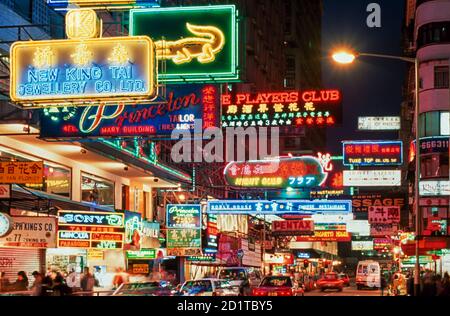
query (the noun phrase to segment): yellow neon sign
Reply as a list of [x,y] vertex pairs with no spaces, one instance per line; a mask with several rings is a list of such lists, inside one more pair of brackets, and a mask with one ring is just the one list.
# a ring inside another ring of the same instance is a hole
[[192,61],[195,57],[201,64],[214,62],[216,55],[222,51],[225,45],[225,35],[221,30],[213,26],[201,26],[188,23],[185,25],[189,31],[198,37],[190,37],[178,40],[179,41],[168,41],[162,40],[155,42],[157,59],[162,60],[171,60],[178,65],[188,63]]

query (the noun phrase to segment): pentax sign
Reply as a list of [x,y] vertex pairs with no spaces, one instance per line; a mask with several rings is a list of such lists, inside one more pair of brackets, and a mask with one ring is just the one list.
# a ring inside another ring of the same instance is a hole
[[96,15],[95,11],[87,9],[69,10],[66,16],[66,34],[69,39],[65,40],[31,41],[13,43],[11,47],[11,85],[10,94],[11,100],[26,107],[63,106],[90,104],[94,102],[109,104],[125,103],[130,104],[149,102],[157,95],[154,44],[150,38],[145,36],[104,38],[100,38],[101,24]]
[[327,127],[342,123],[342,96],[340,90],[314,90],[312,91],[303,91],[267,92],[252,94],[244,93],[228,94],[222,96],[222,127],[272,127],[276,126],[281,127]]
[[403,162],[403,143],[400,141],[385,142],[385,141],[353,141],[349,142],[343,142],[343,148],[344,166],[392,166],[401,165]]
[[314,235],[314,222],[310,220],[288,220],[284,221],[272,221],[272,229],[273,235],[280,236],[291,236]]

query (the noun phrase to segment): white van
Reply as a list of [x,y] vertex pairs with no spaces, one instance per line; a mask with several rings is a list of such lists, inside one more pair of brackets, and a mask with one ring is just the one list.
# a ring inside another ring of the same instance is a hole
[[356,281],[357,289],[360,290],[368,287],[377,289],[381,288],[381,273],[380,264],[375,261],[369,260],[367,261],[360,261],[357,268],[356,275]]

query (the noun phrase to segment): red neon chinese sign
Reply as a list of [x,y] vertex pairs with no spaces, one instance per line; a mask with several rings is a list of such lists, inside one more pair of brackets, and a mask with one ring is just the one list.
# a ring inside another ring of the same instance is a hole
[[272,92],[252,94],[244,93],[230,94],[222,96],[222,127],[251,127],[290,126],[294,127],[309,126],[331,126],[342,122],[342,108],[341,108],[342,96],[340,90],[313,90],[300,92],[296,91],[284,92]]
[[347,166],[353,165],[354,166],[386,166],[399,165],[403,163],[403,143],[400,141],[365,141],[361,142],[344,142],[343,145],[344,165]]

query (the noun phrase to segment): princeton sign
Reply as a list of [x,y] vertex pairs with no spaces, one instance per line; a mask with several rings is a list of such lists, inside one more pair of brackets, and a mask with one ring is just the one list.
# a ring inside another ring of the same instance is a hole
[[272,229],[273,235],[282,236],[291,236],[314,235],[314,222],[309,220],[288,220],[286,221],[276,221],[272,222]]

